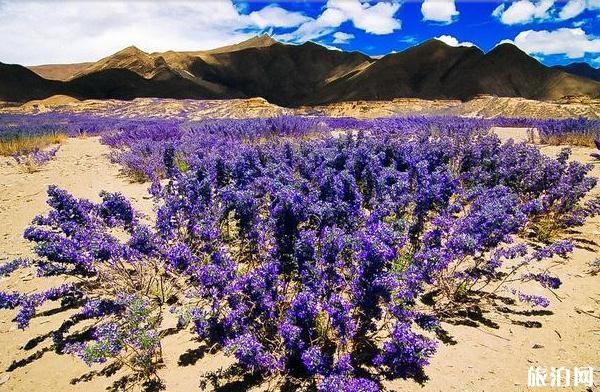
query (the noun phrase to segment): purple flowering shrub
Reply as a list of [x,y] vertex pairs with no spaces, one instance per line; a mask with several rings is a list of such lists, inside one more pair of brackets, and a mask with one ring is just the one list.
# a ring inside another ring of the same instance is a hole
[[97,204],[84,200],[79,200],[52,185],[48,191],[50,211],[47,215],[36,217],[23,236],[33,242],[39,260],[13,262],[1,267],[4,274],[9,274],[21,266],[30,265],[35,267],[39,278],[61,275],[71,282],[44,292],[31,294],[11,293],[0,293],[0,309],[17,309],[15,320],[20,328],[26,328],[40,306],[46,302],[61,300],[62,305],[80,308],[69,327],[84,320],[96,320],[90,332],[91,340],[86,342],[69,337],[68,330],[60,330],[54,333],[55,348],[58,352],[76,354],[89,364],[100,363],[113,359],[135,371],[136,375],[145,379],[156,378],[155,370],[161,361],[160,328],[165,309],[176,300],[176,275],[167,270],[167,265],[160,257],[159,243],[154,242],[150,229],[140,223],[128,200],[119,194],[101,193],[102,202]]
[[18,258],[11,261],[9,261],[0,265],[0,277],[9,275],[15,271],[22,268],[26,267],[30,265],[30,261],[28,259],[24,258]]
[[[418,297],[432,288],[451,301],[499,279],[503,261],[523,257],[522,263],[510,268],[510,276],[536,267],[531,261],[569,252],[569,243],[556,243],[532,252],[523,244],[513,244],[515,236],[526,231],[530,220],[554,207],[557,217],[578,212],[582,217],[596,212],[563,201],[580,199],[594,183],[578,175],[587,168],[572,164],[557,174],[558,161],[543,157],[536,148],[512,144],[501,145],[496,138],[487,137],[465,145],[460,138],[429,139],[426,135],[408,135],[404,138],[322,140],[305,143],[241,148],[231,157],[222,152],[205,158],[195,171],[174,174],[170,183],[157,194],[162,204],[158,212],[157,228],[163,239],[183,241],[187,262],[178,257],[178,267],[196,281],[202,306],[190,310],[188,319],[202,338],[218,342],[250,370],[269,374],[285,372],[313,376],[323,388],[331,382],[353,383],[357,369],[374,364],[383,377],[416,377],[433,353],[436,345],[424,332],[438,326],[431,313],[443,309],[444,300],[440,297],[433,309],[423,310]],[[518,152],[529,157],[532,171],[557,177],[544,182],[525,171],[519,171],[508,158]],[[548,302],[515,290],[515,298],[545,307]],[[554,193],[552,188],[563,183],[581,185],[580,189],[560,194]],[[500,156],[492,165],[481,155],[491,148],[490,157]],[[365,359],[359,353],[367,347],[371,348]],[[562,227],[579,223],[566,219]],[[545,208],[531,208],[543,200]],[[554,282],[548,276],[539,283]],[[501,280],[497,288],[506,288]]]
[[60,148],[59,146],[47,150],[43,150],[36,148],[30,152],[18,154],[14,154],[13,158],[18,165],[27,173],[33,173],[39,171],[41,167],[48,163],[53,159]]
[[226,119],[210,119],[197,122],[183,122],[179,120],[167,120],[161,119],[142,121],[122,121],[114,131],[102,133],[102,142],[114,148],[111,156],[112,160],[121,165],[125,174],[139,182],[167,177],[166,170],[162,159],[167,148],[172,149],[178,169],[186,169],[194,162],[197,155],[209,149],[220,148],[234,148],[240,143],[252,144],[275,138],[288,137],[292,138],[303,137],[326,130],[327,126],[317,118],[294,116],[279,116],[281,117],[230,120]]
[[[392,122],[341,137],[309,137],[302,128],[291,127],[289,133],[240,139],[237,127],[229,142],[220,125],[213,130],[219,137],[197,138],[200,150],[175,138],[156,142],[161,151],[159,164],[168,181],[161,184],[153,173],[152,193],[157,204],[154,229],[141,224],[129,202],[122,195],[105,193],[100,204],[78,199],[52,186],[49,191],[50,214],[36,218],[24,236],[35,244],[40,274],[62,274],[79,278],[68,290],[79,304],[81,319],[98,319],[88,342],[73,342],[64,336],[63,352],[74,352],[90,364],[116,358],[145,378],[155,377],[160,361],[161,326],[167,311],[179,314],[179,328],[192,328],[200,339],[234,357],[246,371],[266,378],[287,377],[322,391],[379,390],[382,378],[419,378],[436,349],[435,332],[439,330],[439,319],[462,306],[464,299],[487,298],[498,292],[534,306],[549,306],[549,300],[512,283],[534,284],[549,291],[560,287],[560,280],[541,268],[540,260],[569,253],[573,245],[567,241],[554,241],[557,232],[580,224],[599,211],[599,200],[583,201],[596,180],[586,177],[589,167],[569,161],[566,150],[554,160],[525,144],[501,143],[496,136],[485,135],[485,127],[471,127],[468,121],[440,122],[434,129],[415,122],[411,127]],[[20,309],[17,321],[23,327],[46,297],[57,299],[60,295],[43,293],[34,298],[17,293],[1,293],[0,307]],[[528,246],[528,238],[539,237],[539,227],[549,216],[557,227],[540,247]],[[178,153],[187,160],[184,168],[178,160]]]
[[96,363],[103,363],[110,359],[114,359],[133,370],[136,376],[143,380],[157,380],[156,369],[162,360],[161,355],[160,334],[158,330],[161,320],[162,313],[157,310],[156,298],[148,295],[141,296],[140,293],[119,295],[114,302],[89,300],[84,305],[81,314],[85,317],[101,317],[113,313],[110,318],[104,317],[103,322],[96,325],[92,332],[92,341],[87,343],[77,342],[66,345],[64,352],[72,353],[80,357],[89,365]]

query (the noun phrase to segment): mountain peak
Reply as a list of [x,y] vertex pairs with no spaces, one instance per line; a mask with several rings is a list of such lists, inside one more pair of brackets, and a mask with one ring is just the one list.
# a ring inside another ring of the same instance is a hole
[[272,46],[280,43],[267,34],[258,35],[244,41],[240,42],[236,44],[229,45],[222,47],[200,52],[191,52],[194,53],[201,53],[212,54],[228,52],[233,52],[253,48],[262,48]]
[[431,38],[415,46],[422,46],[441,47],[451,47],[447,43],[439,39],[435,38]]
[[148,54],[145,52],[133,45],[131,45],[113,54],[113,56],[118,55],[127,55],[129,56],[131,55]]
[[482,50],[475,46],[460,45],[456,46],[450,45],[443,41],[436,38],[432,38],[412,47],[408,48],[408,50],[415,49],[430,51],[476,51],[480,52]]
[[238,44],[239,45],[246,44],[251,45],[255,47],[264,47],[279,43],[277,40],[273,39],[270,35],[266,34],[262,34],[251,38]]
[[510,42],[503,42],[493,48],[489,53],[511,54],[515,54],[524,55],[529,57],[527,54],[514,44]]

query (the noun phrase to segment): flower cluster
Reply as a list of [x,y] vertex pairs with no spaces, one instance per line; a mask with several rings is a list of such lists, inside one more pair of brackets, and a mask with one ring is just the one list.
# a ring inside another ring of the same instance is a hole
[[11,274],[13,272],[21,268],[26,267],[30,265],[30,261],[28,259],[24,258],[18,258],[0,265],[0,277],[3,276],[7,276]]
[[[465,119],[384,119],[365,121],[282,118],[259,120],[206,122],[184,132],[178,127],[141,128],[135,125],[104,140],[119,149],[115,159],[135,158],[152,182],[151,191],[156,203],[155,228],[144,226],[126,198],[119,194],[103,193],[101,204],[78,199],[55,187],[49,187],[50,213],[35,220],[24,236],[36,244],[39,274],[58,273],[80,277],[81,317],[100,319],[89,344],[69,345],[67,351],[79,354],[88,364],[122,356],[144,374],[152,374],[160,352],[160,324],[167,304],[180,314],[179,327],[191,326],[199,338],[233,356],[248,372],[305,379],[321,391],[377,391],[382,378],[418,377],[437,348],[432,334],[439,326],[437,316],[447,314],[467,296],[500,290],[534,306],[548,306],[550,300],[511,288],[509,276],[555,290],[561,281],[544,271],[539,260],[569,253],[573,244],[556,240],[559,233],[600,212],[600,199],[583,201],[596,182],[586,175],[590,168],[570,161],[568,150],[551,159],[527,144],[504,143],[488,133],[485,121]],[[2,293],[0,300],[4,308],[20,308],[18,323],[34,314],[39,299],[15,293]],[[521,238],[533,236],[546,243],[533,250]],[[360,131],[332,134],[323,129],[350,128]],[[421,300],[425,293],[434,299],[430,304]]]
[[46,164],[54,158],[60,147],[61,146],[57,146],[48,150],[43,150],[36,148],[32,151],[22,154],[18,154],[12,155],[17,164],[23,167],[27,172],[31,173],[39,170],[40,167]]
[[[65,351],[79,355],[88,365],[105,362],[109,359],[119,357],[121,361],[131,364],[143,377],[153,375],[160,351],[159,334],[156,329],[155,314],[150,303],[146,299],[130,295],[121,295],[113,306],[109,306],[105,303],[98,302],[92,306],[88,301],[83,312],[87,317],[100,317],[113,312],[118,312],[119,317],[96,326],[92,333],[93,342],[87,344],[79,343],[71,344],[66,347]],[[127,347],[128,352],[124,353]]]

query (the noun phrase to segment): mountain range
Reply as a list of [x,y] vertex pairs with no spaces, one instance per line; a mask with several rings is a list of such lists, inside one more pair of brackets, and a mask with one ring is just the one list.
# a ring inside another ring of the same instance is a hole
[[592,67],[590,64],[583,62],[576,62],[566,65],[558,65],[553,68],[555,68],[566,72],[571,74],[576,75],[594,80],[600,82],[600,69]]
[[0,63],[0,100],[14,102],[42,99],[59,94],[81,99],[131,99],[139,97],[214,99],[262,97],[275,104],[290,107],[356,100],[387,100],[404,97],[466,100],[482,94],[543,100],[559,99],[565,96],[583,95],[595,98],[600,97],[600,82],[591,79],[595,76],[573,69],[548,68],[510,43],[500,44],[486,54],[477,47],[453,47],[433,38],[399,53],[392,53],[377,59],[360,53],[332,50],[312,42],[299,45],[283,44],[264,34],[238,44],[206,51],[147,53],[132,46],[93,63],[59,64],[27,67]]

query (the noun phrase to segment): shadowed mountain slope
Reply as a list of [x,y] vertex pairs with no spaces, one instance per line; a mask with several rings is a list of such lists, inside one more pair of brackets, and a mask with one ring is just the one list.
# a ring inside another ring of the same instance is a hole
[[62,83],[57,81],[47,80],[38,75],[32,71],[22,66],[9,64],[0,63],[0,100],[18,102],[22,102],[41,98],[45,98],[59,93]]
[[400,97],[414,97],[426,99],[457,99],[466,100],[481,94],[544,100],[560,98],[569,95],[585,95],[596,97],[600,95],[600,83],[567,74],[543,65],[511,44],[501,44],[486,54],[476,47],[451,47],[437,40],[431,40],[405,51],[385,56],[360,72],[331,85],[330,89],[315,99],[313,103],[352,100],[387,100]]
[[596,81],[600,81],[600,68],[595,68],[587,63],[583,62],[578,62],[565,65],[560,65],[553,67],[566,72],[575,75],[591,79]]
[[284,106],[312,105],[352,100],[385,100],[404,97],[414,97],[428,99],[457,99],[466,100],[482,94],[543,100],[556,99],[566,96],[585,95],[595,98],[600,96],[600,83],[553,68],[546,67],[511,44],[501,44],[486,54],[476,47],[451,47],[438,40],[430,40],[401,52],[374,59],[358,52],[347,52],[332,50],[311,42],[300,45],[282,44],[267,36],[259,36],[238,44],[206,51],[148,53],[131,46],[87,66],[71,67],[76,71],[68,81],[46,80],[24,67],[3,65],[0,69],[0,100],[21,101],[44,98],[58,93],[82,99],[89,98],[132,99],[138,97],[205,98],[229,98],[262,97],[273,103]]

